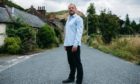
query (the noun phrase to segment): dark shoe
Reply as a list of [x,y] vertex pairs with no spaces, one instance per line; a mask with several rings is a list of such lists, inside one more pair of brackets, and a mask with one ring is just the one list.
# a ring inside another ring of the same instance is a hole
[[78,84],[83,84],[81,83],[75,83]]
[[82,84],[82,82],[77,82],[76,80],[76,84]]
[[75,81],[71,79],[67,79],[61,82],[64,83],[73,83]]
[[83,84],[81,83],[75,83],[78,84]]

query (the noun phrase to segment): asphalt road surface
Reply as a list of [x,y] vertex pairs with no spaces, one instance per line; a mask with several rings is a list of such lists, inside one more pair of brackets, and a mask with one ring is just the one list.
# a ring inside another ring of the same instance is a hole
[[[1,72],[0,73],[0,84],[62,84],[62,80],[66,79],[68,76],[69,70],[69,66],[67,62],[67,58],[66,53],[63,48],[63,46],[59,46],[61,47],[49,50],[48,50],[30,58],[11,67]],[[85,45],[82,45],[81,50],[81,57],[83,65],[84,71],[84,75],[83,84],[140,84],[140,66],[138,66],[129,62],[122,60],[113,56],[109,54],[106,54],[100,51],[89,47]]]

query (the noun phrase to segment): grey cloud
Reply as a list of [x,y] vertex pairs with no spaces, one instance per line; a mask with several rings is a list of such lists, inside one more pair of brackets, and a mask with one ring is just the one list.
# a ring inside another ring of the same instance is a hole
[[35,7],[43,5],[45,5],[47,9],[47,11],[56,11],[65,10],[67,9],[67,5],[70,3],[73,3],[77,5],[78,9],[86,14],[87,7],[89,6],[89,3],[94,2],[95,4],[96,10],[99,14],[99,11],[105,8],[108,9],[112,10],[111,11],[119,16],[124,19],[126,14],[129,14],[131,19],[139,20],[136,18],[140,18],[140,0],[23,0],[25,1],[21,0],[12,0],[14,1],[23,7],[26,8],[30,7],[30,5],[34,5]]

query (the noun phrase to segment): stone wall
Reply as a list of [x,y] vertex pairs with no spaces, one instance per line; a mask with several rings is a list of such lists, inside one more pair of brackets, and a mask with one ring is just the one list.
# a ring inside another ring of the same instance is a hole
[[4,43],[4,40],[6,36],[6,24],[1,24],[0,22],[0,45],[1,47]]

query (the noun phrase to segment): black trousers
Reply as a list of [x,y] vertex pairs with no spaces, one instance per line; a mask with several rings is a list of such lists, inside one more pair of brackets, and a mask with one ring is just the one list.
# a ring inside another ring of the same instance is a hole
[[79,84],[82,84],[83,76],[83,69],[80,56],[80,47],[79,45],[76,52],[72,52],[72,46],[68,46],[66,47],[68,62],[70,67],[70,71],[69,78],[70,79],[74,80],[75,78],[75,73],[77,69],[77,78],[76,82]]

